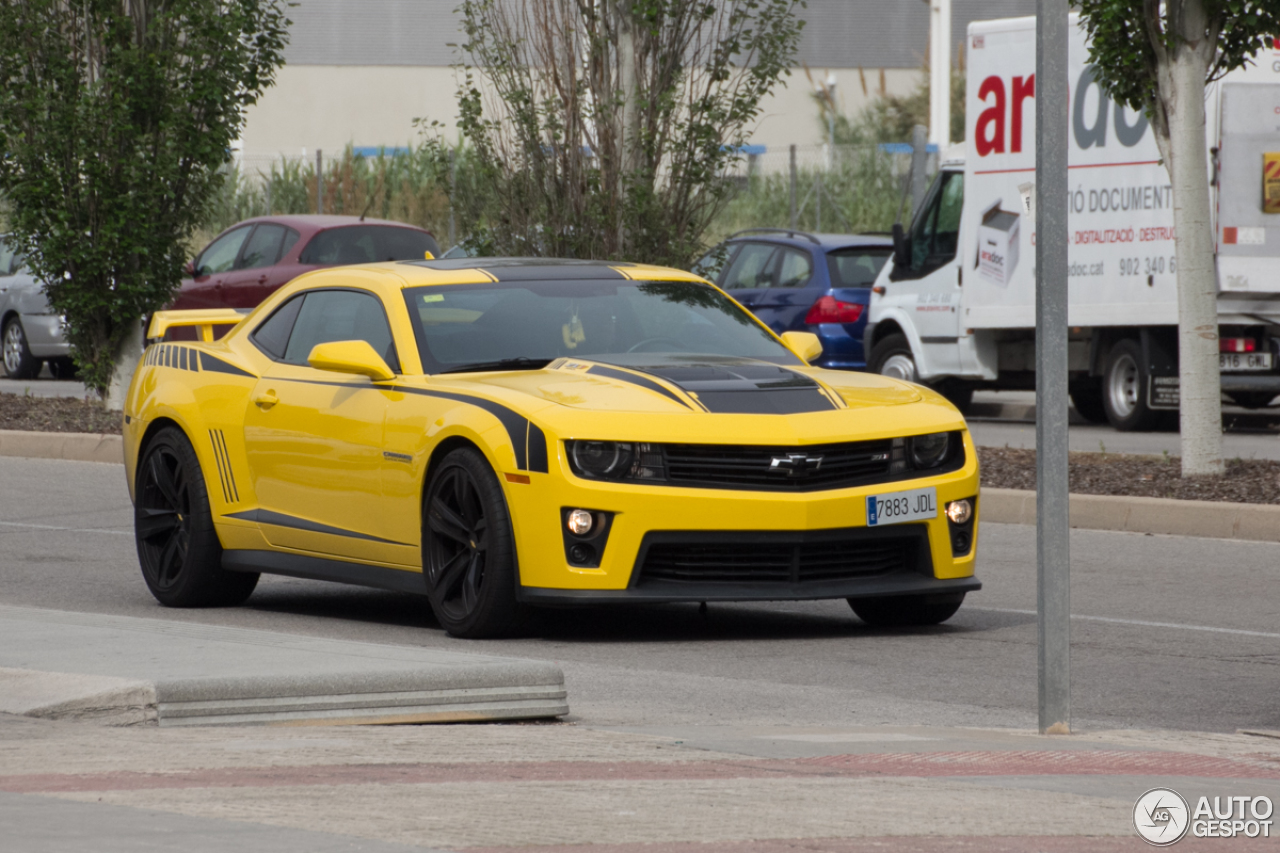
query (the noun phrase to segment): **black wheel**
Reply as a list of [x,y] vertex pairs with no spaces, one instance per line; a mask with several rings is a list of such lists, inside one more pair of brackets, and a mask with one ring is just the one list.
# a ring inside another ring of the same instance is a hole
[[1149,408],[1147,402],[1148,372],[1143,360],[1141,346],[1135,339],[1124,339],[1115,344],[1108,355],[1103,377],[1103,399],[1108,422],[1119,431],[1147,431],[1156,429],[1163,421],[1163,412]]
[[1256,409],[1268,407],[1273,399],[1278,396],[1271,392],[1229,392],[1227,395],[1232,402],[1241,407],[1251,409]]
[[3,365],[6,376],[13,379],[31,379],[38,375],[44,361],[31,354],[19,317],[13,316],[6,322],[0,335],[3,348]]
[[482,455],[469,447],[451,451],[433,471],[424,502],[423,521],[423,571],[432,610],[449,634],[467,639],[499,636],[515,631],[524,614],[516,599],[517,570],[515,548],[507,506],[496,476]]
[[1109,422],[1103,397],[1103,387],[1101,381],[1096,379],[1091,379],[1088,383],[1074,386],[1070,389],[1070,398],[1078,414],[1088,422],[1096,424],[1103,424]]
[[69,357],[59,357],[48,360],[48,363],[52,374],[55,379],[64,380],[70,380],[78,378],[78,369],[75,364],[73,359]]
[[175,427],[162,429],[149,443],[138,467],[135,490],[135,536],[142,573],[151,592],[163,605],[174,607],[236,606],[246,600],[258,582],[259,574],[224,571],[221,567],[222,549],[213,525],[205,483],[195,452],[186,436]]
[[911,626],[926,626],[939,624],[950,618],[958,611],[965,597],[964,593],[957,594],[892,596],[860,599],[850,598],[848,603],[859,618],[870,625],[880,627]]
[[873,345],[869,361],[869,368],[871,372],[911,382],[918,382],[914,357],[907,339],[903,334],[891,334]]

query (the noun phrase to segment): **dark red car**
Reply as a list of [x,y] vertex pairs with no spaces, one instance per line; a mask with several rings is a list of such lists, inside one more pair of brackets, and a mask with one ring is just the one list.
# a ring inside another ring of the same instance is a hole
[[254,218],[238,223],[220,234],[188,265],[187,274],[171,307],[175,309],[215,308],[253,308],[275,290],[304,272],[326,267],[393,260],[423,259],[426,252],[439,257],[439,246],[429,231],[402,223],[345,216],[321,215],[287,215]]

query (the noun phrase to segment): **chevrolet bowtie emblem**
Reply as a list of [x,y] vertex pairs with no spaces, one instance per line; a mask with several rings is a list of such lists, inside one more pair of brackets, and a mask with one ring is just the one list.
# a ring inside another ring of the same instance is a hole
[[772,457],[769,469],[769,473],[784,475],[790,478],[798,478],[807,476],[818,471],[823,460],[823,456],[812,456],[802,453],[792,453],[785,456]]

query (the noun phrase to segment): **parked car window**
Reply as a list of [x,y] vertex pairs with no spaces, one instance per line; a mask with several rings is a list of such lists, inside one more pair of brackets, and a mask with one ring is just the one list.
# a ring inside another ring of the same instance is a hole
[[197,259],[195,264],[197,276],[226,272],[232,269],[243,243],[251,230],[251,226],[244,226],[233,230],[221,236],[206,248]]
[[399,364],[388,322],[380,300],[369,293],[349,290],[318,290],[307,292],[288,340],[283,360],[289,363],[305,365],[313,347],[319,344],[338,341],[363,340],[369,343],[384,359],[394,372],[399,373]]
[[288,341],[304,299],[304,294],[291,299],[278,309],[252,333],[251,338],[261,349],[277,359],[282,359],[285,355]]
[[776,246],[760,243],[745,243],[738,252],[726,274],[722,287],[727,290],[742,289],[754,289],[770,287],[772,279],[771,272],[772,268],[771,261],[776,250]]
[[0,237],[0,275],[6,276],[14,274],[18,269],[17,257],[7,241]]
[[806,251],[783,247],[779,249],[778,269],[775,277],[773,286],[781,288],[795,288],[804,286],[811,278],[813,269],[811,255]]
[[860,287],[872,286],[891,254],[890,250],[886,248],[873,250],[859,249],[849,249],[828,253],[827,257],[832,286],[837,288]]
[[252,235],[246,244],[236,269],[255,269],[274,265],[280,256],[286,229],[282,225],[266,223],[257,225]]
[[318,233],[301,252],[300,261],[307,264],[342,265],[400,260],[422,260],[426,252],[438,257],[440,248],[431,235],[414,229],[390,226],[360,225],[331,229]]
[[692,269],[693,273],[714,282],[733,256],[737,246],[726,243],[718,246],[695,263]]
[[291,228],[285,227],[285,234],[280,251],[279,256],[281,259],[290,251],[300,238],[300,233]]

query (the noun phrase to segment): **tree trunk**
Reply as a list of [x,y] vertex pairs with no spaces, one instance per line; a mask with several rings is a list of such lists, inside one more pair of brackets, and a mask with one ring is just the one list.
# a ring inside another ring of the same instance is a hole
[[638,89],[636,41],[630,0],[616,0],[615,7],[618,37],[617,45],[619,94],[621,98],[620,123],[617,139],[617,155],[620,163],[617,191],[617,216],[616,252],[620,256],[626,252],[626,237],[624,223],[626,205],[627,181],[633,179],[637,165],[638,125]]
[[1183,0],[1183,32],[1198,33],[1200,39],[1172,47],[1159,71],[1159,93],[1168,120],[1168,140],[1160,140],[1173,191],[1179,322],[1180,414],[1183,476],[1223,474],[1216,274],[1211,202],[1207,169],[1205,87],[1209,58],[1204,41],[1204,14],[1199,0]]
[[129,333],[122,343],[109,384],[103,397],[105,408],[110,411],[122,411],[127,393],[138,364],[141,360],[144,347],[142,320],[131,325]]

